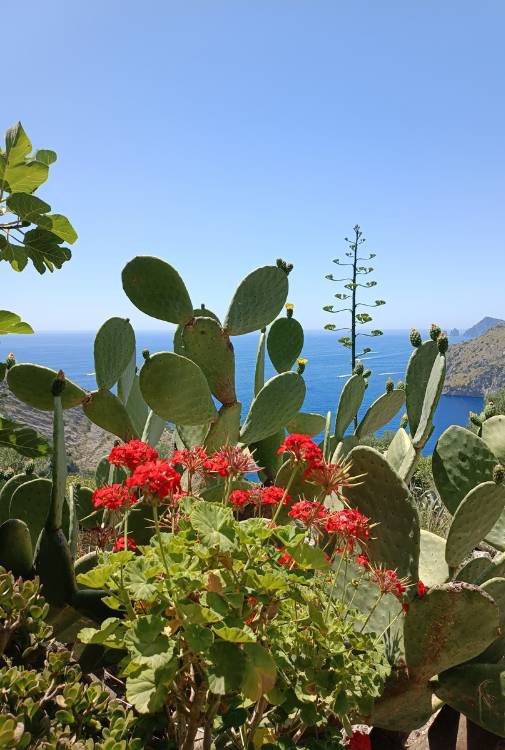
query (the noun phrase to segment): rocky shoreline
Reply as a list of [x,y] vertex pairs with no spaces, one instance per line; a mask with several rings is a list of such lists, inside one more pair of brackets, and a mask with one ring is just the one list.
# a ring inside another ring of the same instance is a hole
[[451,396],[481,396],[505,387],[505,326],[498,326],[475,338],[449,347],[447,355],[447,374],[443,394]]

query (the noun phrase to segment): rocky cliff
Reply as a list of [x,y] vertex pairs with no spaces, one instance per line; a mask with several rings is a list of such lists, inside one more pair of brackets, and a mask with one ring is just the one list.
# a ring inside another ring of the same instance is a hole
[[488,392],[505,387],[505,326],[500,325],[473,339],[449,347],[447,358],[447,374],[444,392],[449,395],[481,396]]

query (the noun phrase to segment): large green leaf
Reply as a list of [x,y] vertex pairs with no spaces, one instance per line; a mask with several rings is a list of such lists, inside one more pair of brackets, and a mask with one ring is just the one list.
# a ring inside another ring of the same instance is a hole
[[48,165],[41,160],[33,159],[27,159],[32,147],[29,139],[20,122],[6,131],[6,147],[0,159],[0,191],[31,193],[47,180],[48,174]]
[[221,551],[226,552],[232,550],[236,545],[235,532],[233,526],[233,514],[229,508],[223,508],[209,502],[201,501],[194,505],[190,514],[190,520],[193,527],[199,534],[203,543],[211,547],[218,547]]
[[6,202],[8,209],[22,220],[27,221],[51,232],[61,240],[68,242],[71,244],[77,240],[77,234],[69,221],[66,217],[59,214],[48,214],[51,209],[50,205],[46,203],[37,197],[27,193],[17,192],[9,196]]
[[41,436],[32,428],[4,417],[0,415],[0,447],[13,449],[21,455],[31,458],[45,456],[51,454],[51,447],[49,443],[45,438]]
[[27,323],[21,320],[20,316],[10,311],[0,310],[0,335],[13,334],[33,334],[34,332],[31,326]]

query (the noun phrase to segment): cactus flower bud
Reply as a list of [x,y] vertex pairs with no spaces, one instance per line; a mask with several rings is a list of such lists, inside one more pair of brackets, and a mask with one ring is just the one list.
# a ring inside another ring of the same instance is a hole
[[364,366],[361,360],[356,360],[355,366],[353,372],[353,373],[358,375],[362,375],[364,370]]
[[148,349],[144,349],[143,351],[142,349],[142,354],[143,358],[147,361],[150,357],[150,352]]
[[51,388],[52,394],[54,396],[61,396],[62,393],[65,387],[65,375],[63,370],[59,370],[55,379],[53,380]]
[[385,385],[386,393],[391,393],[394,389],[394,383],[392,379],[390,378],[388,378]]
[[444,354],[447,352],[449,344],[448,338],[446,334],[444,333],[440,333],[437,338],[437,344],[438,350],[440,354]]
[[282,259],[278,258],[276,262],[277,267],[284,271],[288,276],[293,269],[293,264],[289,263],[288,263]]
[[433,323],[432,322],[430,329],[430,338],[434,341],[436,341],[441,333],[441,328],[437,325]]
[[399,380],[396,385],[396,389],[399,390],[405,390],[405,382],[401,380]]
[[404,430],[408,425],[408,417],[406,413],[402,415],[400,422],[400,428],[401,426]]
[[494,467],[493,472],[493,479],[496,484],[500,484],[504,482],[505,478],[505,468],[502,464],[498,464]]
[[413,347],[417,347],[421,346],[422,343],[422,339],[421,335],[417,329],[413,328],[412,327],[410,334],[410,341]]
[[473,424],[478,427],[482,427],[482,421],[478,414],[474,413],[476,412],[471,411],[470,413],[469,411],[469,418],[472,423]]
[[297,366],[298,364],[297,370],[298,374],[302,375],[308,362],[308,360],[304,358],[298,358],[297,361]]
[[369,378],[372,372],[371,369],[366,369],[362,374],[365,379]]
[[11,351],[7,356],[6,361],[6,366],[8,370],[16,364],[16,360],[14,355]]
[[285,306],[286,311],[288,319],[292,318],[294,309],[294,304],[290,303],[287,303]]
[[489,401],[486,405],[484,409],[484,417],[486,420],[496,415],[497,413],[497,409],[495,404],[493,401]]

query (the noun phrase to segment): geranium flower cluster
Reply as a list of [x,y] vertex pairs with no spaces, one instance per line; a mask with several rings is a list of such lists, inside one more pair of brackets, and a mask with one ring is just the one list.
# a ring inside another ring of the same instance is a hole
[[304,479],[320,487],[323,494],[328,496],[334,493],[339,494],[342,487],[351,484],[348,465],[326,462],[321,450],[309,435],[293,433],[286,438],[277,451],[278,455],[288,454],[293,462],[304,466]]
[[249,505],[259,506],[266,505],[275,506],[282,502],[287,505],[291,500],[291,496],[286,493],[284,488],[273,485],[267,487],[257,486],[249,490],[235,490],[230,493],[229,501],[236,508],[243,508]]
[[130,477],[125,481],[128,487],[136,490],[143,495],[146,500],[165,499],[167,496],[180,491],[180,485],[181,475],[166,461],[162,460],[160,461],[149,461],[137,466]]
[[203,467],[206,472],[213,474],[217,474],[225,478],[236,478],[242,475],[249,473],[257,472],[260,468],[256,463],[252,455],[244,448],[237,446],[226,446],[215,452],[203,462]]
[[103,507],[113,510],[124,509],[137,502],[142,498],[151,503],[169,496],[173,497],[180,493],[180,483],[181,477],[171,464],[164,460],[158,460],[158,452],[142,441],[135,439],[121,445],[115,445],[109,455],[108,460],[110,464],[127,468],[131,473],[123,485],[118,483],[104,486],[95,490],[92,497],[94,508]]
[[92,501],[95,508],[104,507],[110,510],[118,510],[132,505],[137,502],[137,499],[130,489],[118,483],[110,485],[106,485],[95,490],[93,494]]
[[334,534],[339,538],[341,553],[344,549],[353,552],[356,542],[365,546],[370,532],[369,519],[356,509],[346,508],[339,511],[331,512],[320,502],[303,500],[294,504],[288,514],[292,518],[299,521],[307,526],[314,526],[329,534]]
[[109,463],[116,466],[123,466],[133,471],[140,465],[149,462],[157,461],[158,456],[158,452],[143,441],[134,438],[127,443],[114,446],[109,455],[108,460]]

